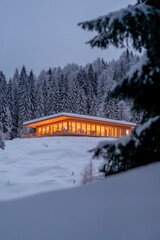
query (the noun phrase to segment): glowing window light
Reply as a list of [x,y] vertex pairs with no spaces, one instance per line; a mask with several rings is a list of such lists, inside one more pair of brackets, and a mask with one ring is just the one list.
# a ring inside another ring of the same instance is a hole
[[87,124],[87,134],[90,134],[91,127],[90,124]]
[[114,135],[114,137],[117,137],[118,135],[118,130],[119,129],[115,128]]
[[126,135],[128,136],[130,133],[129,129],[126,130]]
[[68,125],[67,127],[67,122],[63,122],[63,131],[67,131]]
[[77,132],[80,133],[81,131],[81,125],[78,121],[77,123]]
[[72,132],[75,132],[76,130],[75,126],[75,122],[72,122]]
[[49,126],[47,126],[46,129],[46,133],[49,133]]
[[86,133],[86,124],[84,123],[82,123],[81,129],[82,133]]
[[100,126],[96,126],[96,135],[100,135]]
[[101,126],[101,135],[104,136],[105,134],[105,130],[104,126]]

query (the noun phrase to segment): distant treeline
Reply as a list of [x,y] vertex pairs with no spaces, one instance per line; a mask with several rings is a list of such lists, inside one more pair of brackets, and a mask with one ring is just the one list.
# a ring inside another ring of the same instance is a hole
[[68,64],[63,69],[59,67],[50,69],[46,71],[42,70],[39,76],[35,76],[33,72],[27,73],[25,66],[23,66],[20,72],[16,69],[13,77],[9,80],[6,79],[4,73],[0,71],[0,131],[8,140],[20,136],[27,131],[23,126],[23,122],[36,118],[62,112],[66,112],[105,117],[108,118],[135,122],[139,122],[142,117],[132,110],[132,101],[130,100],[125,101],[119,98],[114,98],[110,96],[110,91],[128,72],[133,64],[139,61],[139,57],[127,49],[122,54],[117,61],[113,60],[108,63],[99,58],[93,62],[83,67],[75,64]]

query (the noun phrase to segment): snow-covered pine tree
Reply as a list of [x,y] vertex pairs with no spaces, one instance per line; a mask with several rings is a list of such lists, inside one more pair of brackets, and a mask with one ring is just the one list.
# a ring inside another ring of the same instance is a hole
[[111,96],[107,94],[109,93],[106,93],[106,97],[104,98],[103,107],[102,116],[110,119],[118,119],[118,99],[113,97],[109,97]]
[[87,98],[83,89],[80,87],[80,95],[79,93],[76,103],[77,101],[77,113],[80,114],[87,115]]
[[55,113],[55,97],[56,81],[56,76],[54,70],[52,73],[52,77],[50,82],[49,85],[50,83],[49,87],[48,92],[47,107],[48,115],[50,115]]
[[68,80],[68,100],[69,112],[74,113],[78,113],[77,99],[79,98],[79,93],[80,95],[79,88],[79,83],[77,77],[79,73],[80,69],[81,68],[76,69],[78,68],[73,68],[71,72],[70,73],[66,75]]
[[71,82],[70,81],[69,87],[69,91],[71,94],[72,111],[74,113],[83,114],[87,114],[87,98],[83,87],[82,74],[81,70],[80,70],[75,79]]
[[11,91],[10,95],[9,104],[8,102],[10,110],[12,119],[12,125],[11,138],[16,138],[18,135],[18,128],[19,118],[19,114],[18,97],[18,89],[20,78],[19,73],[17,68],[14,73],[13,78],[11,80],[11,84],[12,82],[10,90]]
[[44,80],[43,78],[42,92],[43,92],[44,106],[44,114],[45,116],[49,115],[48,106],[48,85],[47,76]]
[[35,117],[37,118],[45,116],[44,109],[44,102],[43,87],[43,82],[46,78],[47,77],[46,75],[46,71],[44,70],[42,70],[39,75],[36,81],[35,86]]
[[59,84],[60,91],[61,101],[60,99],[61,105],[61,111],[64,112],[70,112],[70,104],[68,100],[69,100],[68,85],[68,79],[66,75],[65,77],[62,73],[61,77],[60,86]]
[[97,79],[95,79],[95,73],[94,75],[92,64],[89,64],[87,74],[87,78],[85,80],[86,89],[87,103],[87,113],[90,115],[94,115],[95,109],[94,111],[96,97],[97,93]]
[[[29,107],[28,107],[30,103],[28,91],[28,78],[25,66],[23,66],[20,74],[20,78],[18,86],[18,105],[19,113],[18,132],[18,136],[20,136],[22,135],[23,123],[28,120],[29,120]],[[29,103],[27,102],[29,99]]]
[[131,114],[129,106],[122,100],[118,102],[118,115],[117,119],[120,120],[130,121],[131,117]]
[[62,111],[61,94],[60,83],[61,81],[62,71],[59,67],[59,69],[57,69],[56,73],[55,86],[54,101],[55,114],[56,113],[60,113]]
[[[98,79],[97,94],[97,100],[96,104],[97,108],[96,113],[97,116],[105,116],[106,111],[106,105],[109,99],[109,92],[114,82],[113,81],[113,77],[111,75],[110,66],[107,66],[101,74]],[[111,120],[113,117],[112,115]]]
[[134,65],[138,60],[138,55],[133,55],[133,52],[128,50],[128,48],[124,51],[123,51],[119,58],[115,63],[113,76],[113,80],[117,82],[121,81],[126,75],[129,71],[132,65]]
[[120,80],[124,78],[129,71],[133,63],[133,56],[131,52],[129,52],[128,47],[121,55],[119,60],[120,62],[120,68],[121,76]]
[[105,68],[106,70],[107,64],[108,63],[105,63],[104,59],[103,61],[103,57],[102,59],[98,58],[92,63],[93,69],[93,70],[96,74],[97,73],[98,76],[102,73]]
[[3,140],[2,134],[3,135],[1,131],[0,132],[0,149],[3,149],[4,151],[5,144]]
[[45,78],[43,83],[44,83],[43,85],[44,89],[43,87],[44,106],[45,116],[51,115],[53,112],[53,102],[54,88],[54,84],[53,80],[54,82],[53,74],[51,68],[49,68],[49,69],[46,73],[46,78]]
[[30,100],[30,119],[34,119],[35,117],[35,100],[36,102],[35,97],[36,97],[35,90],[35,77],[32,70],[31,70],[28,78],[29,84]]
[[95,73],[94,73],[92,64],[89,64],[88,71],[88,85],[91,85],[93,90],[93,93],[96,97],[97,93],[97,79]]
[[14,106],[14,100],[13,89],[13,85],[11,79],[10,79],[8,83],[7,93],[8,111],[7,116],[8,114],[8,125],[9,129],[8,136],[9,139],[13,139],[14,138],[13,127],[13,121],[14,109],[15,111]]
[[121,95],[122,97],[133,98],[134,104],[134,108],[138,111],[144,110],[144,117],[141,124],[136,127],[132,132],[130,136],[125,139],[116,141],[115,143],[109,144],[108,143],[101,145],[96,149],[95,154],[98,156],[103,155],[107,161],[102,170],[107,174],[121,171],[129,168],[146,164],[152,162],[160,160],[160,109],[159,105],[160,99],[160,48],[160,30],[159,26],[160,18],[160,0],[140,0],[134,5],[130,5],[125,9],[110,13],[107,15],[94,20],[78,24],[85,29],[98,31],[98,35],[88,42],[93,47],[107,48],[111,44],[117,47],[126,47],[128,42],[132,43],[133,49],[141,51],[144,47],[146,50],[146,56],[140,60],[140,61],[134,69],[131,69],[130,74],[117,85],[114,90],[114,95],[116,96]]
[[36,91],[35,104],[35,116],[36,118],[43,117],[44,115],[44,97],[42,87],[43,86],[39,83],[41,82],[38,82],[36,87]]
[[5,137],[5,134],[9,131],[8,126],[9,128],[8,124],[7,107],[8,109],[7,100],[7,87],[8,89],[7,82],[5,76],[1,70],[0,72],[0,121],[2,129],[1,130]]

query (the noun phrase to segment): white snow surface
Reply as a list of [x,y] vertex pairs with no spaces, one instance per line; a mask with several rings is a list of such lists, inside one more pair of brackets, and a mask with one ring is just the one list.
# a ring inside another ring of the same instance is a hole
[[109,177],[104,180],[96,182],[75,188],[58,191],[48,192],[18,199],[0,202],[0,239],[5,240],[67,240],[118,240],[160,240],[160,163],[156,163],[150,165],[132,170]]
[[[91,159],[93,154],[88,152],[88,150],[95,148],[99,142],[105,138],[77,137],[43,137],[41,138],[32,138],[16,139],[5,142],[6,146],[4,150],[0,150],[0,201],[3,200],[16,198],[50,190],[55,190],[78,186],[82,184],[82,172]],[[95,168],[95,175],[101,161],[92,160]]]
[[123,124],[127,124],[131,126],[136,126],[137,124],[135,123],[122,120],[118,120],[110,119],[102,117],[96,117],[89,115],[78,114],[72,113],[68,113],[63,112],[59,113],[43,117],[31,120],[23,123],[23,125],[25,125],[38,122],[38,121],[42,121],[58,117],[63,116],[72,117],[83,118],[91,120],[107,122],[112,123]]

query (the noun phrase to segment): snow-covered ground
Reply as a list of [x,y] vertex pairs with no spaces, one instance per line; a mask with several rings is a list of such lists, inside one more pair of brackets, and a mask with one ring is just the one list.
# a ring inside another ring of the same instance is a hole
[[[43,137],[43,138],[15,139],[11,141],[6,141],[6,147],[4,151],[0,149],[0,200],[16,198],[50,190],[55,190],[64,188],[73,187],[80,185],[82,178],[81,174],[84,168],[89,162],[92,156],[92,154],[87,151],[95,147],[103,138],[75,137]],[[93,164],[96,170],[99,163],[99,161],[93,159]]]
[[13,200],[0,202],[0,239],[5,240],[67,240],[130,240],[160,240],[160,162],[150,165],[135,169],[109,177],[104,180],[82,186],[75,188],[58,191],[47,192],[31,196]]

